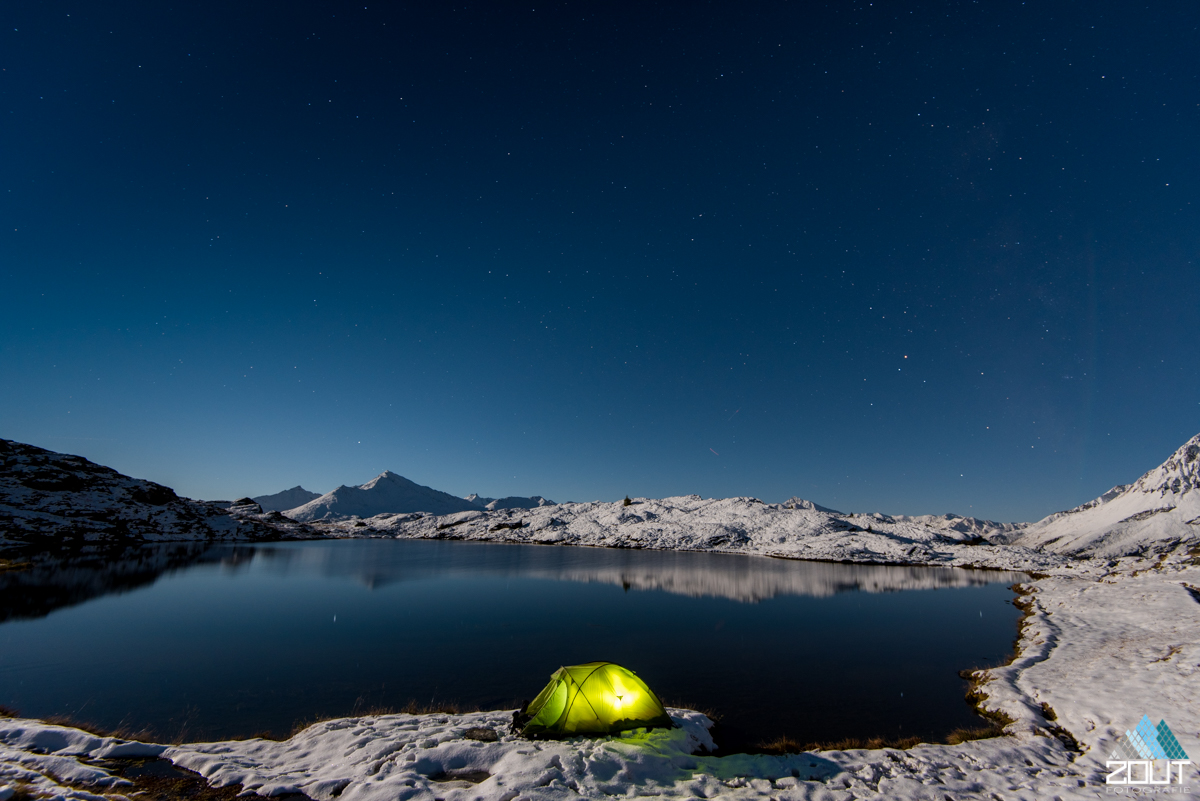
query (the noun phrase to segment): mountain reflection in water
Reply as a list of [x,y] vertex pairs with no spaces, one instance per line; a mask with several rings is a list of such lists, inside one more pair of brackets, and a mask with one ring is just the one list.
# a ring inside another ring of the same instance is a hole
[[371,588],[409,581],[470,576],[513,577],[615,585],[638,590],[656,590],[689,597],[712,597],[752,603],[780,596],[828,597],[842,592],[879,592],[966,587],[1018,582],[1027,578],[1023,573],[955,568],[811,562],[732,554],[423,541],[414,549],[395,548],[390,540],[366,539],[336,542],[325,548],[297,547],[289,544],[239,545],[181,542],[41,554],[28,557],[30,568],[0,573],[0,622],[41,617],[53,611],[108,594],[131,591],[154,583],[160,576],[201,564],[217,564],[230,573],[251,567],[281,575],[313,575],[351,579]]
[[[417,555],[386,548],[371,547],[377,540],[362,540],[360,548],[317,549],[259,546],[254,551],[268,569],[285,574],[296,572],[354,579],[369,587],[380,587],[397,582],[469,575],[505,576],[616,585],[629,589],[662,591],[690,597],[715,597],[752,603],[780,596],[828,597],[842,592],[887,592],[979,586],[1001,582],[1016,583],[1028,578],[1024,573],[939,567],[879,565],[800,561],[734,554],[544,546],[424,542],[429,550]],[[461,548],[488,549],[476,559],[462,560]],[[444,559],[437,546],[456,549],[457,559]]]

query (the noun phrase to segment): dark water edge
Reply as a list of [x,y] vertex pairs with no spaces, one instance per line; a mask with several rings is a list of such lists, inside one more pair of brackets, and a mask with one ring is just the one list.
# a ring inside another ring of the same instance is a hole
[[942,739],[954,728],[985,725],[968,706],[959,669],[1001,662],[1016,633],[1017,611],[1007,586],[1025,578],[1021,573],[801,562],[719,554],[392,540],[357,540],[234,546],[187,542],[35,557],[29,569],[0,575],[0,703],[32,716],[62,715],[147,732],[160,740],[223,739],[265,733],[283,737],[303,721],[418,705],[506,708],[534,695],[558,665],[608,658],[636,669],[667,702],[721,714],[721,752],[745,750],[781,735],[803,742],[876,737]]

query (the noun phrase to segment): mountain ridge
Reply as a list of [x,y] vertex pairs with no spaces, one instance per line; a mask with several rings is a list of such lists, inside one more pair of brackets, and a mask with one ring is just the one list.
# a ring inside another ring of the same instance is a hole
[[355,517],[364,518],[382,514],[414,513],[445,514],[467,511],[477,508],[465,499],[414,482],[389,470],[385,470],[365,484],[354,486],[341,485],[332,491],[299,506],[285,511],[286,516],[302,522],[351,518]]
[[1160,465],[1148,471],[1131,484],[1118,485],[1093,500],[1068,510],[1055,513],[1024,527],[1001,540],[1007,543],[1072,555],[1108,557],[1127,555],[1200,537],[1200,471],[1200,433],[1182,445]]
[[308,527],[299,525],[276,514],[267,516],[247,507],[223,509],[215,505],[178,496],[174,490],[151,481],[134,478],[76,455],[64,454],[0,438],[0,548],[26,549],[70,544],[120,544],[167,541],[278,540],[321,536]]
[[276,493],[252,497],[252,500],[258,503],[262,508],[264,512],[277,511],[283,512],[300,506],[306,503],[321,497],[321,493],[314,492],[304,489],[301,485],[296,486]]

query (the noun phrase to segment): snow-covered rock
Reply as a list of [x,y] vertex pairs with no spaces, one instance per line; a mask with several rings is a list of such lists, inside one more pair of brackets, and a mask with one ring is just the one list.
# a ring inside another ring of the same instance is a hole
[[1161,465],[1148,472],[1132,484],[1117,486],[1095,499],[1076,508],[1051,515],[1005,537],[1005,542],[1057,553],[1106,557],[1164,551],[1179,543],[1200,541],[1200,433],[1183,445]]
[[269,495],[256,496],[252,499],[259,504],[264,511],[285,511],[293,509],[318,498],[322,494],[307,490],[297,484],[297,486]]
[[65,801],[102,801],[121,796],[106,795],[130,787],[130,782],[95,764],[94,760],[128,757],[158,757],[168,747],[109,737],[101,737],[70,727],[56,726],[36,721],[0,717],[0,786],[15,790],[7,796],[13,797],[17,788],[23,791],[22,798],[61,799]]
[[342,486],[320,497],[287,511],[287,516],[300,521],[329,520],[390,514],[422,512],[429,514],[445,514],[470,510],[476,508],[468,500],[418,484],[390,471],[386,471],[361,486]]
[[258,514],[258,507],[226,510],[207,503],[179,497],[172,489],[149,481],[132,478],[78,456],[57,453],[21,443],[0,439],[0,548],[56,547],[65,543],[125,543],[147,541],[202,540],[270,540],[318,536],[309,528],[278,516]]

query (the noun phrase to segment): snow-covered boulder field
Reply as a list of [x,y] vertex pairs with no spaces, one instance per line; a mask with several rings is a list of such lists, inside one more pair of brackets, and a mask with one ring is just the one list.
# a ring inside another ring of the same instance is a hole
[[0,548],[57,548],[65,544],[149,542],[184,540],[273,540],[318,536],[311,528],[276,514],[263,514],[258,504],[237,504],[227,509],[177,496],[172,489],[149,481],[132,478],[78,456],[58,453],[0,438]]

